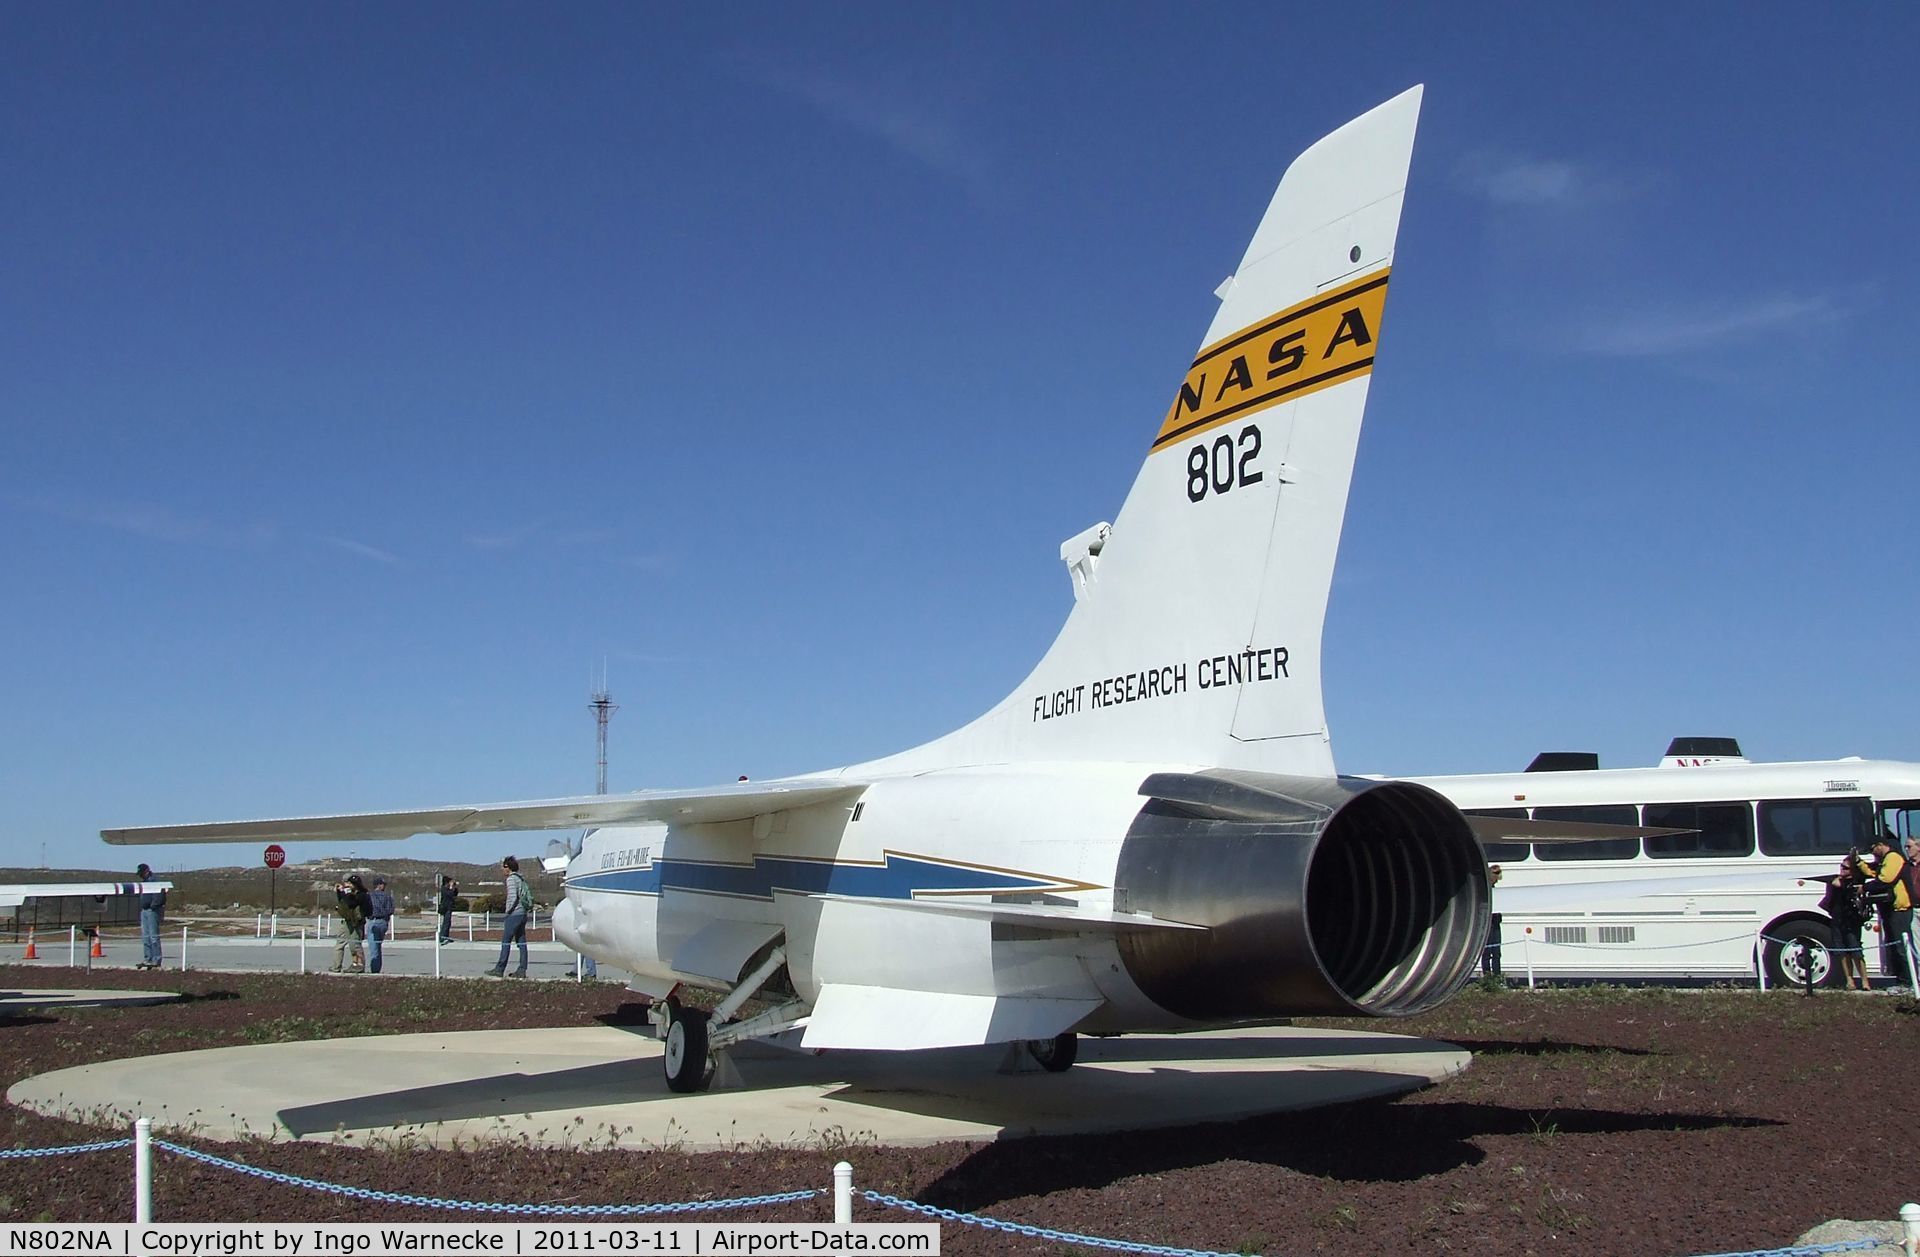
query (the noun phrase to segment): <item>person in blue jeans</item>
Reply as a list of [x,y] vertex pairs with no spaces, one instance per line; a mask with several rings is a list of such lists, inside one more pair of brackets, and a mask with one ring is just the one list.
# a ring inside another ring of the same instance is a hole
[[387,889],[387,879],[376,875],[369,896],[369,911],[367,923],[367,950],[368,972],[377,974],[382,971],[383,945],[390,931],[395,907],[394,899]]
[[[161,966],[162,956],[159,931],[164,915],[166,892],[158,889],[149,891],[143,889],[138,895],[138,904],[142,945],[142,960],[136,967],[142,969],[156,969]],[[150,866],[142,862],[136,869],[136,879],[143,883],[154,880]]]
[[496,965],[488,971],[490,976],[505,977],[511,946],[518,941],[519,966],[512,976],[523,978],[527,976],[528,950],[526,939],[527,922],[532,900],[529,886],[520,874],[517,858],[510,855],[503,859],[501,867],[505,875],[506,893],[500,950]]

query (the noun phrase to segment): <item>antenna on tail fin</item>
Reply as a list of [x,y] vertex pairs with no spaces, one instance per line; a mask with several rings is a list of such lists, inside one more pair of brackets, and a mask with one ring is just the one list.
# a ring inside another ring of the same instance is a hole
[[[1326,776],[1333,771],[1321,693],[1321,633],[1356,447],[1378,344],[1422,90],[1416,86],[1313,144],[1285,172],[1236,272],[1220,287],[1221,304],[1156,433],[1125,504],[1095,549],[1077,537],[1061,553],[1073,566],[1076,602],[1055,643],[1019,688],[972,725],[909,752],[851,770],[905,770],[1020,761],[1111,760],[1237,767]],[[1115,421],[1112,440],[1142,439],[1137,426]]]

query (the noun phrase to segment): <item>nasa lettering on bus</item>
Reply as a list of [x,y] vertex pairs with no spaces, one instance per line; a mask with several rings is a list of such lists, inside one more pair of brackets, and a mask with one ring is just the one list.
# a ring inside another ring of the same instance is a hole
[[[1093,710],[1186,693],[1189,683],[1188,664],[1166,665],[1097,680],[1035,696],[1032,701],[1032,720],[1037,722]],[[1289,649],[1282,646],[1257,649],[1248,647],[1235,654],[1216,655],[1198,660],[1193,668],[1199,689],[1207,689],[1288,678]]]

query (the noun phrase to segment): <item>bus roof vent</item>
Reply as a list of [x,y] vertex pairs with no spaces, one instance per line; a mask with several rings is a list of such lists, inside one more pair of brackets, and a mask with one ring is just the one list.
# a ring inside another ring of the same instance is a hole
[[1661,767],[1695,767],[1727,763],[1747,763],[1736,739],[1721,737],[1676,737],[1671,741],[1661,762]]
[[1536,772],[1591,771],[1599,769],[1599,755],[1592,752],[1542,752],[1537,754],[1525,771]]

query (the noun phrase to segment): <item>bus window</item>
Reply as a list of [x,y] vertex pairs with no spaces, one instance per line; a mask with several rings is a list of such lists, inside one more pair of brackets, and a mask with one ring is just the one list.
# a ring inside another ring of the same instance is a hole
[[[1543,860],[1562,861],[1602,859],[1609,860],[1633,859],[1640,851],[1640,840],[1636,838],[1620,838],[1562,843],[1542,843],[1535,846],[1536,856]],[[1639,824],[1635,805],[1610,805],[1604,806],[1544,807],[1534,809],[1535,820],[1554,820],[1617,825],[1630,827]]]
[[1650,836],[1644,839],[1647,855],[1653,858],[1706,857],[1735,858],[1752,855],[1755,847],[1753,814],[1750,803],[1737,803],[1649,805],[1644,806],[1644,824],[1651,828],[1670,828],[1695,831],[1661,836]]
[[[1485,858],[1490,863],[1506,864],[1519,862],[1527,858],[1531,845],[1525,842],[1485,841],[1480,844]],[[1472,817],[1492,817],[1508,819],[1526,819],[1528,814],[1525,808],[1492,808],[1488,809],[1465,809],[1462,814]]]
[[1839,855],[1856,848],[1864,851],[1872,842],[1873,808],[1868,799],[1835,799],[1763,801],[1758,804],[1760,821],[1759,849],[1766,855],[1795,856],[1826,854]]
[[1902,844],[1909,839],[1920,838],[1920,801],[1907,800],[1903,801],[1882,801],[1880,807],[1883,831]]

